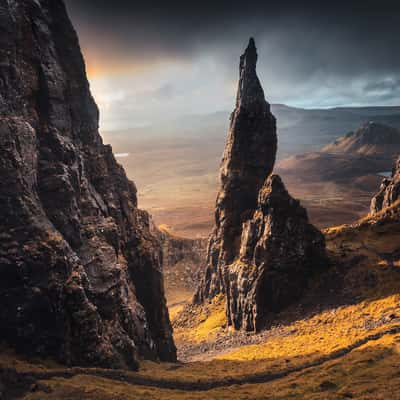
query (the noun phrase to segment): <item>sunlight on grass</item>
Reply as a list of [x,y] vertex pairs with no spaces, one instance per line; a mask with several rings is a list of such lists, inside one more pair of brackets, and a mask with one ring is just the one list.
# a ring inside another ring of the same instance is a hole
[[400,319],[400,295],[395,295],[376,301],[365,301],[355,305],[340,307],[333,310],[323,312],[309,319],[301,320],[286,327],[280,336],[273,338],[262,344],[257,345],[245,346],[226,355],[221,356],[220,359],[243,361],[254,360],[261,360],[277,358],[289,358],[329,354],[336,350],[343,348],[368,335],[389,327],[398,324],[399,320],[391,322],[391,319]]
[[[211,303],[204,306],[198,307],[198,314],[192,324],[189,328],[174,328],[174,337],[176,341],[187,341],[195,343],[199,343],[203,341],[212,339],[225,328],[227,321],[226,317],[225,300],[224,296],[219,296],[214,298]],[[175,319],[180,318],[179,314],[174,314]]]
[[[251,400],[285,400],[289,399],[316,400],[333,400],[350,398],[368,400],[394,400],[399,399],[400,375],[397,370],[400,362],[400,335],[389,335],[376,342],[370,342],[358,350],[354,351],[338,360],[328,362],[319,367],[311,368],[267,383],[226,387],[210,390],[204,392],[171,390],[132,385],[92,376],[78,375],[70,379],[57,378],[41,381],[42,390],[26,394],[23,400],[63,400],[81,398],[89,400],[182,400],[224,400],[228,399]],[[208,364],[204,362],[204,368],[211,368]]]

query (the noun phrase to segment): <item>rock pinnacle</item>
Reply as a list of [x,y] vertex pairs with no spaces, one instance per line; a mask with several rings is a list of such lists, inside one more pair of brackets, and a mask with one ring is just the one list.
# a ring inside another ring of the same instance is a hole
[[239,83],[236,103],[236,107],[251,107],[252,104],[256,102],[268,104],[265,100],[264,92],[256,73],[256,66],[258,58],[257,50],[256,48],[254,39],[250,37],[249,43],[244,53],[240,58]]

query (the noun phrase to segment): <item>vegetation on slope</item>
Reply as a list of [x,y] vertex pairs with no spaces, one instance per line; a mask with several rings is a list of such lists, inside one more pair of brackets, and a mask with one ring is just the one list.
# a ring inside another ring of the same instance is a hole
[[[220,387],[206,391],[190,390],[171,390],[132,384],[93,375],[78,374],[68,378],[60,376],[41,380],[28,387],[21,398],[27,400],[63,400],[80,398],[91,400],[142,399],[162,400],[223,399],[232,398],[245,400],[254,399],[303,399],[322,400],[354,398],[368,400],[390,399],[394,400],[399,399],[400,375],[397,370],[400,360],[400,335],[388,335],[377,341],[370,342],[337,360],[329,361],[320,366],[299,371],[266,383],[237,385],[225,387]],[[210,369],[209,363],[203,363],[203,369]],[[27,364],[24,366],[25,372],[31,364]]]

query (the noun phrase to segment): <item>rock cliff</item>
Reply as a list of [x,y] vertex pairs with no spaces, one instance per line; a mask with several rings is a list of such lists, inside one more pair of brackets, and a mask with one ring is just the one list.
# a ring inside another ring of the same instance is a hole
[[203,238],[192,239],[180,237],[164,229],[159,228],[159,236],[163,251],[163,264],[164,270],[173,269],[177,264],[182,263],[194,265],[198,268],[202,265],[204,265],[204,261],[206,257],[207,239]]
[[370,214],[375,214],[384,209],[391,206],[400,199],[400,156],[396,162],[393,168],[391,177],[383,180],[379,191],[373,198],[371,202]]
[[194,297],[194,303],[203,303],[221,293],[225,295],[228,324],[238,329],[255,330],[261,328],[267,316],[282,309],[300,296],[307,284],[308,277],[325,262],[325,244],[322,234],[308,222],[307,214],[298,201],[291,198],[279,177],[271,174],[274,166],[277,148],[276,122],[264,97],[264,93],[256,74],[257,55],[254,40],[250,39],[249,45],[240,60],[240,76],[236,107],[232,115],[230,128],[221,168],[221,187],[216,201],[215,228],[209,240],[206,273]]
[[61,0],[26,0],[14,1],[0,0],[0,274],[0,338],[25,354],[53,357],[66,364],[113,367],[136,367],[139,357],[175,361],[176,353],[163,290],[161,246],[151,231],[151,222],[147,213],[137,208],[136,187],[127,178],[123,169],[116,163],[110,146],[104,145],[98,131],[98,110],[91,96],[77,37]]
[[194,239],[184,238],[176,236],[165,229],[159,228],[159,236],[163,251],[163,268],[165,291],[169,307],[175,306],[191,296],[197,288],[199,281],[203,276],[206,257],[207,243],[207,239],[202,238]]

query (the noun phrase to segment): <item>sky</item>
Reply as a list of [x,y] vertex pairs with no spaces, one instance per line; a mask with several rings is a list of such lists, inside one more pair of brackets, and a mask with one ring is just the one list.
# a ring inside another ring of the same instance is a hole
[[400,105],[400,2],[388,0],[362,1],[268,1],[204,0],[200,1],[118,0],[65,0],[73,23],[78,33],[85,58],[92,91],[101,111],[101,123],[104,130],[118,130],[149,125],[194,114],[206,114],[233,108],[238,74],[238,62],[250,36],[254,36],[258,50],[258,73],[269,102],[307,108],[324,108],[342,106]]

